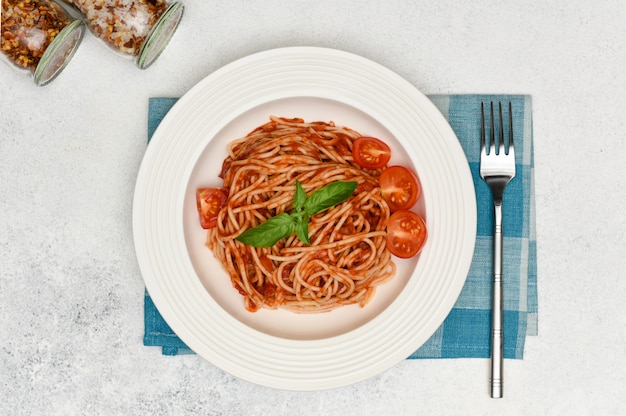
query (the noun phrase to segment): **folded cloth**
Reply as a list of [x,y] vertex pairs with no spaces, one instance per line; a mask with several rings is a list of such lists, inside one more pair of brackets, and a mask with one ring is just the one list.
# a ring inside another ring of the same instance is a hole
[[[538,334],[538,323],[536,248],[534,194],[534,162],[532,136],[531,96],[521,95],[433,95],[429,97],[446,118],[455,132],[467,156],[476,191],[478,216],[476,245],[469,273],[461,293],[452,310],[439,328],[424,345],[407,358],[412,359],[439,358],[486,358],[490,356],[490,329],[493,244],[493,200],[489,189],[479,175],[479,156],[480,104],[500,101],[512,103],[517,164],[515,177],[506,188],[504,199],[505,207],[503,217],[504,249],[504,358],[522,359],[526,337]],[[193,353],[175,334],[163,319],[146,291],[144,304],[145,316],[144,346],[160,346],[164,355]],[[152,136],[159,123],[177,99],[173,98],[150,98],[149,105],[148,139]]]

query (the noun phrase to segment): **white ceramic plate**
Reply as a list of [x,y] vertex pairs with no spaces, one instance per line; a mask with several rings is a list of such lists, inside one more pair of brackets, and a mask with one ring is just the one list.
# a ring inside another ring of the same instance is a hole
[[[433,104],[405,80],[379,64],[349,53],[325,48],[301,47],[270,50],[240,59],[209,75],[176,103],[157,129],[146,152],[137,178],[133,210],[134,237],[138,260],[148,291],[160,312],[179,337],[200,356],[233,375],[261,385],[290,390],[312,390],[332,388],[354,383],[378,374],[406,358],[429,338],[448,315],[462,288],[473,256],[476,225],[476,208],[473,184],[466,157],[453,131]],[[427,244],[416,259],[399,261],[397,277],[379,288],[373,301],[364,308],[348,306],[326,314],[304,315],[281,311],[246,312],[241,297],[232,287],[229,279],[204,244],[205,232],[199,227],[195,204],[195,189],[200,186],[221,186],[218,176],[228,143],[269,120],[270,115],[329,121],[352,128],[365,135],[376,136],[391,145],[393,156],[391,163],[410,166],[419,174],[423,195],[416,209],[425,217],[429,234]]]

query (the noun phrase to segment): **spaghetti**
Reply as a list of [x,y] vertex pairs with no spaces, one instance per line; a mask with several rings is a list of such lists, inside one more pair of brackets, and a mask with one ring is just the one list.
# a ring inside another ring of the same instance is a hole
[[[254,312],[261,308],[282,308],[301,313],[325,312],[349,304],[366,305],[373,297],[376,287],[394,276],[396,268],[386,247],[385,223],[391,214],[388,205],[381,195],[378,179],[382,169],[367,170],[354,163],[351,152],[353,141],[362,135],[352,129],[337,127],[331,122],[305,122],[301,119],[270,117],[270,121],[256,128],[246,136],[230,143],[221,174],[224,190],[228,197],[226,206],[219,211],[216,227],[208,230],[206,243],[229,274],[232,284],[244,298],[246,310]],[[343,181],[358,182],[357,188],[349,199],[311,218],[308,225],[311,245],[306,245],[294,235],[283,239],[270,248],[256,248],[235,240],[239,235],[273,217],[291,210],[297,180],[308,194],[332,182]]]

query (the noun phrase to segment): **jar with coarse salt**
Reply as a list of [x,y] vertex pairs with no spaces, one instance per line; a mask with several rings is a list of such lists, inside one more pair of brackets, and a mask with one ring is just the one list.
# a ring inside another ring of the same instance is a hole
[[99,38],[111,49],[121,55],[132,59],[141,70],[151,66],[166,47],[175,32],[182,17],[184,8],[180,2],[170,2],[166,0],[62,0],[77,8],[82,14],[91,32]]
[[84,22],[75,18],[59,4],[51,0],[0,0],[1,5],[0,22],[0,58],[18,71],[31,75],[35,84],[41,86],[48,84],[62,71],[72,58],[82,40],[85,30]]

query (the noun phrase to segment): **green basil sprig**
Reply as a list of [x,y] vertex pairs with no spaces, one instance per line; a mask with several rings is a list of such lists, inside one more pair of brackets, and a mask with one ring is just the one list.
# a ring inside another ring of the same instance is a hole
[[296,180],[296,189],[293,201],[293,209],[291,213],[282,213],[265,221],[256,227],[247,230],[235,239],[241,242],[259,248],[271,247],[283,238],[291,236],[295,232],[297,237],[305,244],[310,245],[308,229],[308,222],[311,217],[345,201],[352,195],[357,186],[357,182],[334,182],[317,190],[308,198],[300,182]]

